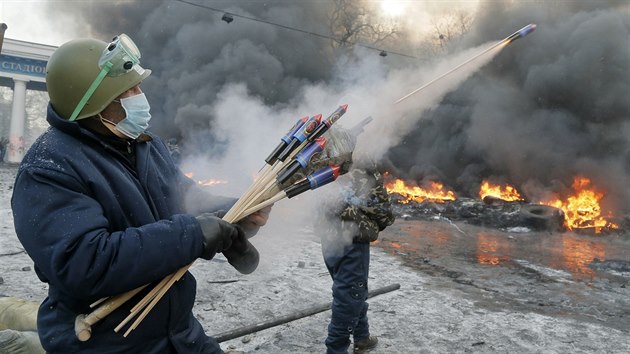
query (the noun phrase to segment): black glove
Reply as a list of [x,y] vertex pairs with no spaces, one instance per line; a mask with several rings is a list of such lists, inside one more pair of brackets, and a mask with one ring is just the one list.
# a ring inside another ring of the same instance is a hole
[[238,271],[243,274],[250,274],[257,268],[259,261],[259,254],[257,250],[248,240],[245,233],[240,233],[237,237],[232,240],[231,246],[223,251],[223,254],[231,265]]
[[239,221],[236,225],[242,229],[246,237],[247,240],[255,235],[256,235],[260,228],[260,226],[258,226],[246,220],[241,220],[243,221]]
[[196,219],[199,223],[203,234],[203,245],[204,249],[201,258],[208,260],[213,258],[217,253],[222,252],[230,247],[235,239],[239,237],[245,238],[243,231],[239,227],[221,219],[212,213],[203,213],[196,217]]

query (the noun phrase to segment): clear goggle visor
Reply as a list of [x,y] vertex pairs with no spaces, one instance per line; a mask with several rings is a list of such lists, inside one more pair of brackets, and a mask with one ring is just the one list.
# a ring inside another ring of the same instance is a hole
[[139,65],[141,56],[140,51],[130,37],[125,34],[121,34],[113,38],[101,55],[98,65],[101,70],[80,101],[68,121],[74,121],[77,117],[95,91],[106,76],[114,77],[123,75],[132,70],[134,66]]
[[107,76],[119,76],[128,72],[136,65],[140,63],[141,54],[138,48],[126,34],[122,34],[115,37],[108,45],[100,57],[98,65],[103,70],[107,70]]

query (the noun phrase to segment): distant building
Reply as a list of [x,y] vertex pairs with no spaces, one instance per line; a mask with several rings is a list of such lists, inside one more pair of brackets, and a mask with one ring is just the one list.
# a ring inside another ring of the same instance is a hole
[[[8,142],[4,156],[4,161],[15,163],[21,162],[26,148],[24,139],[25,133],[26,112],[25,107],[27,90],[46,91],[45,76],[48,59],[57,47],[12,39],[4,38],[2,49],[0,53],[0,86],[12,87],[13,91],[11,115],[9,121]],[[4,121],[0,121],[1,124],[8,124]],[[0,131],[6,131],[6,129],[0,129]]]

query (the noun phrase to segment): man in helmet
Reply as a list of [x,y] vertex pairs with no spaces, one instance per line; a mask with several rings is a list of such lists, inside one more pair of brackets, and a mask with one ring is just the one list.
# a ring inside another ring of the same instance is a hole
[[236,225],[221,220],[213,211],[229,209],[235,200],[207,195],[175,166],[165,144],[156,136],[146,131],[150,118],[149,104],[139,85],[152,72],[140,66],[140,52],[128,36],[122,34],[109,43],[91,39],[77,39],[64,44],[55,51],[48,62],[46,80],[50,101],[46,117],[51,127],[39,137],[26,154],[18,170],[12,201],[16,234],[34,262],[37,276],[49,286],[49,293],[38,312],[38,332],[44,349],[50,353],[223,353],[216,341],[205,335],[200,324],[191,313],[197,287],[192,275],[187,273],[175,283],[137,328],[126,338],[113,330],[128,314],[130,310],[154,286],[149,286],[119,308],[92,326],[90,340],[78,341],[74,326],[77,315],[91,313],[90,304],[102,298],[122,294],[146,284],[155,283],[199,258],[209,259],[221,251],[239,271],[254,271],[258,261],[258,253],[247,240],[267,221],[269,209],[251,215]]

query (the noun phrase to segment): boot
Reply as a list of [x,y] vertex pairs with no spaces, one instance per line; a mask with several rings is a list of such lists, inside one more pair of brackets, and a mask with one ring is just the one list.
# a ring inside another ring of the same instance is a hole
[[355,354],[364,353],[377,346],[378,342],[378,338],[375,336],[370,336],[362,340],[354,342],[354,347],[353,349]]

